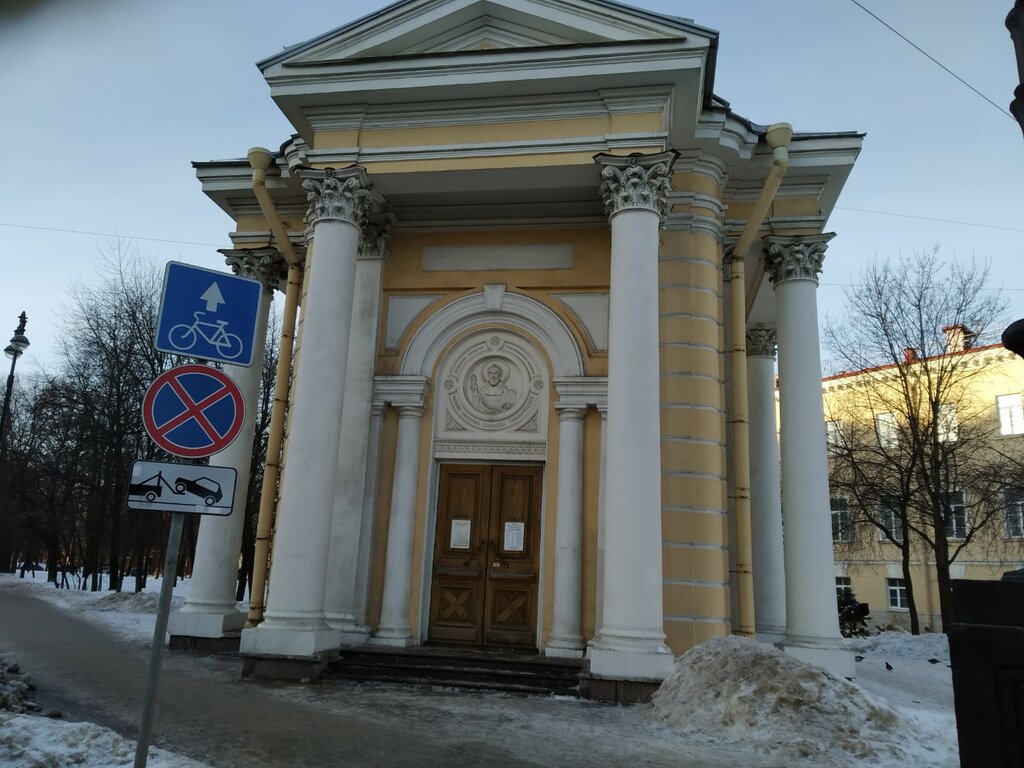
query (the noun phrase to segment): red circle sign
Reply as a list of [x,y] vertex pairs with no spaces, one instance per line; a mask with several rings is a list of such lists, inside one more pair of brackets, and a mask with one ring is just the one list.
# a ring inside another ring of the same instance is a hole
[[223,450],[236,438],[241,429],[245,417],[244,402],[240,391],[232,379],[217,369],[202,365],[185,365],[166,371],[155,379],[145,394],[142,411],[145,429],[155,444],[172,455],[187,458],[202,458]]

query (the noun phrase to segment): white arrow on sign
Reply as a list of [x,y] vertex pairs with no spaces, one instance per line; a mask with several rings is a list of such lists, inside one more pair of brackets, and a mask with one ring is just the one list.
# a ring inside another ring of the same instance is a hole
[[200,296],[201,300],[206,302],[208,312],[216,312],[220,304],[226,303],[217,283],[213,282],[209,288]]

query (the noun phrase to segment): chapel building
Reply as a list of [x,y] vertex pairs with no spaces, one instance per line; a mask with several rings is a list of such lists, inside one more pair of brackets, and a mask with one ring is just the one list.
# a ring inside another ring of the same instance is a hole
[[[243,513],[202,522],[190,599],[171,619],[172,636],[239,637],[243,655],[313,661],[343,646],[449,644],[586,658],[592,675],[611,681],[659,681],[680,653],[715,635],[738,633],[778,643],[789,652],[851,678],[854,671],[837,624],[815,290],[830,237],[823,229],[862,145],[858,132],[799,133],[783,123],[765,127],[743,117],[713,91],[719,34],[692,22],[602,0],[403,0],[258,63],[276,103],[296,130],[276,152],[252,149],[246,159],[195,163],[204,192],[236,222],[226,254],[235,269],[285,291],[283,348],[292,348],[288,297],[299,305],[292,368],[278,379],[289,402],[280,457],[272,432],[266,472],[279,480],[273,531],[257,541],[257,569],[270,548],[265,610],[246,626],[233,597]],[[247,478],[249,446],[241,439],[210,462],[237,465]],[[229,371],[254,401],[259,366]],[[781,378],[781,447],[775,418],[775,352]]]

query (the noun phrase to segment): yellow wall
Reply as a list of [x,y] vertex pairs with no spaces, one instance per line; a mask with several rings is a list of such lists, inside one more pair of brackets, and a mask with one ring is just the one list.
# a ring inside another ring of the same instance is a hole
[[[985,347],[965,353],[966,375],[963,386],[950,392],[948,401],[956,403],[958,422],[963,425],[976,419],[993,430],[992,449],[1024,458],[1024,435],[1000,436],[996,396],[1024,392],[1024,360],[1000,347]],[[851,542],[836,544],[837,573],[846,571],[858,600],[869,603],[874,623],[896,623],[909,628],[908,611],[888,608],[886,578],[903,578],[899,549],[891,543],[878,541],[873,532],[855,544]],[[889,368],[826,379],[823,385],[826,420],[842,421],[846,430],[865,430],[865,435],[873,435],[874,418],[878,413],[898,412],[897,408],[884,403],[887,396],[898,401],[899,395],[886,387],[898,385]],[[1004,571],[1024,566],[1024,541],[1005,539],[1002,515],[998,512],[983,535],[963,548],[952,565],[954,578],[999,579]],[[934,572],[934,561],[920,544],[912,548],[912,577],[921,625],[936,631],[941,629],[938,588]],[[968,497],[968,515],[972,513]]]

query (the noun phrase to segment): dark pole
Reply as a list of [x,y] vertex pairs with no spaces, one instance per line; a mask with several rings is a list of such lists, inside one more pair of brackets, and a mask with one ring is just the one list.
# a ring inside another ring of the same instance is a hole
[[1017,0],[1006,18],[1005,23],[1014,45],[1017,63],[1019,83],[1014,92],[1014,97],[1009,109],[1024,131],[1024,0]]
[[2,410],[0,414],[0,468],[4,465],[7,452],[7,444],[6,433],[8,422],[10,418],[10,407],[13,389],[15,371],[17,360],[29,345],[29,341],[25,335],[25,329],[27,321],[27,314],[23,311],[19,317],[19,324],[15,330],[11,342],[4,351],[12,359],[10,371],[7,381]]

